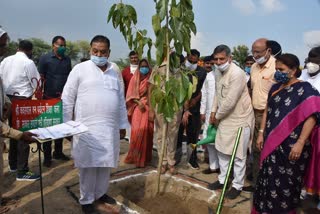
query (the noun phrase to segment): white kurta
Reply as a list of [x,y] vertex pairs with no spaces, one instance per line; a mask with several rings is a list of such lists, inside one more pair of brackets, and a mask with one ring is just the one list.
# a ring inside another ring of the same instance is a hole
[[104,72],[90,60],[75,66],[71,72],[65,85],[62,95],[64,118],[64,122],[71,120],[80,121],[88,127],[89,131],[83,134],[74,136],[73,141],[72,155],[74,158],[75,166],[80,168],[95,167],[117,167],[118,163],[120,148],[120,142],[119,129],[124,129],[128,127],[127,112],[126,110],[124,96],[118,73],[114,70],[113,65],[109,63],[108,68]]
[[[220,152],[227,155],[231,155],[233,150],[238,128],[243,126],[243,128],[250,127],[251,133],[250,142],[252,139],[254,124],[254,115],[250,97],[246,83],[245,72],[232,62],[229,68],[222,76],[221,72],[215,72],[216,88],[216,92],[212,110],[212,112],[216,112],[215,118],[220,121],[217,132],[215,145],[216,149]],[[246,158],[247,150],[250,145],[246,142],[244,134],[241,134],[240,140],[236,156],[241,159]]]
[[209,122],[210,116],[214,98],[215,92],[215,79],[214,72],[212,71],[207,74],[207,75],[201,90],[201,97],[200,114],[205,114],[206,118],[204,126],[203,134],[203,138],[206,138],[207,134],[207,130]]
[[320,74],[318,74],[314,76],[311,77],[311,75],[310,77],[308,73],[308,78],[304,81],[307,81],[308,82],[320,92]]

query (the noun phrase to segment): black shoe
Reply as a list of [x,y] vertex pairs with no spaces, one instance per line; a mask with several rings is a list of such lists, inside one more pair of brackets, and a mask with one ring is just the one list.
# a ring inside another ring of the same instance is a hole
[[43,165],[44,166],[50,168],[52,164],[52,161],[50,160],[44,160]]
[[222,183],[221,185],[219,181],[217,181],[208,185],[208,189],[213,190],[215,190],[222,189],[224,185]]
[[53,153],[53,157],[54,159],[67,161],[71,159],[70,158],[64,154],[63,153],[59,154],[56,154],[54,151]]
[[226,198],[230,199],[234,199],[238,197],[240,195],[241,191],[242,190],[238,190],[233,187],[227,192],[226,197]]
[[249,193],[253,193],[255,191],[255,187],[250,185],[250,186],[243,187],[242,190],[243,191]]
[[83,213],[86,214],[99,214],[99,212],[94,208],[93,204],[84,204],[86,205],[81,205]]
[[204,170],[203,169],[202,173],[205,174],[220,173],[220,169],[219,168],[217,169],[211,170],[213,169],[208,168]]
[[99,201],[109,204],[113,204],[111,205],[116,204],[116,200],[115,199],[111,197],[106,194],[103,195],[103,196],[98,199]]

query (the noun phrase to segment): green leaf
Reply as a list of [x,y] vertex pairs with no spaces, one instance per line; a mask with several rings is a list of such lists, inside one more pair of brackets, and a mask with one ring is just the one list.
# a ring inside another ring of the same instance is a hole
[[128,37],[128,43],[129,49],[132,49],[133,42],[133,38],[132,34],[129,34]]
[[154,79],[155,85],[160,86],[161,80],[161,76],[158,74],[154,76]]
[[117,28],[120,22],[121,18],[121,16],[119,10],[116,10],[113,15],[113,18],[112,19],[114,28]]
[[188,89],[189,85],[190,82],[188,77],[187,76],[187,75],[182,72],[180,73],[182,73],[181,76],[183,88],[186,90]]
[[130,10],[128,6],[129,5],[124,5],[122,9],[123,13],[124,18],[125,17],[128,17],[130,12]]
[[198,82],[198,78],[196,76],[192,75],[192,87],[193,85],[192,90],[193,94],[196,90]]
[[186,22],[189,23],[193,22],[194,18],[194,14],[192,10],[189,10],[185,11],[184,17],[183,17]]
[[180,31],[182,28],[183,22],[179,19],[174,17],[172,18],[171,19],[169,23],[171,28],[174,33],[174,34],[179,41],[182,42],[184,38],[183,37]]
[[193,87],[192,83],[189,83],[188,92],[187,96],[187,100],[190,100],[192,96],[193,92]]
[[181,16],[181,12],[179,7],[172,6],[170,12],[171,16],[174,17],[180,17]]
[[152,16],[152,23],[153,29],[156,35],[157,35],[157,34],[159,31],[161,27],[161,23],[160,18],[158,14],[156,14]]
[[184,103],[186,95],[187,95],[186,92],[186,91],[182,85],[183,84],[181,84],[178,89],[177,98],[178,103]]
[[193,22],[189,24],[189,27],[194,34],[196,34],[197,31],[196,26],[194,22]]
[[108,24],[110,20],[113,16],[116,6],[116,4],[113,4],[109,11],[107,19]]
[[159,15],[161,21],[165,19],[166,14],[166,10],[168,6],[168,0],[159,0],[157,4],[157,10],[159,11],[157,11]]
[[182,54],[182,48],[183,48],[181,43],[180,42],[176,42],[174,43],[175,49],[177,54],[180,55]]
[[136,26],[137,23],[137,15],[136,11],[133,6],[129,5],[127,5],[127,7],[129,10],[129,17]]

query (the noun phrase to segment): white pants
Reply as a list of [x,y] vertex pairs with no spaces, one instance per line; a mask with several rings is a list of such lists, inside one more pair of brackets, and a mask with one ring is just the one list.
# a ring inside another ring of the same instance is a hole
[[93,167],[91,168],[79,168],[80,186],[80,196],[79,203],[82,205],[87,204],[91,204],[96,200],[103,196],[107,192],[109,185],[109,183],[111,168],[107,167]]
[[[242,159],[235,157],[234,162],[233,169],[234,175],[233,173],[234,178],[232,182],[232,187],[236,188],[238,190],[242,190],[244,183],[246,167],[246,157]],[[217,151],[220,169],[220,173],[218,177],[219,182],[220,184],[224,184],[229,164],[231,157],[231,155],[227,155]],[[245,143],[244,148],[247,148],[249,143],[250,137],[250,128],[246,127],[243,132],[244,136],[244,141]]]
[[[209,167],[211,170],[215,170],[215,169],[219,168],[219,162],[217,152],[214,145],[207,144],[206,146],[208,151],[209,161]],[[205,122],[203,126],[203,138],[204,140],[207,136],[207,130],[209,123],[210,115],[211,111],[209,114],[206,114],[206,118]]]
[[209,168],[212,170],[214,170],[219,168],[219,161],[217,152],[219,152],[215,149],[215,145],[213,145],[207,144],[206,146],[208,151],[209,161]]

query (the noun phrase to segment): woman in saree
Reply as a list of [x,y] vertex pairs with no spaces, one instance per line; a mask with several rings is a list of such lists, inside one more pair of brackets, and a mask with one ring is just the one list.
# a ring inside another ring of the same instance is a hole
[[316,133],[319,129],[320,96],[317,90],[308,83],[297,80],[301,73],[299,66],[299,60],[295,55],[289,54],[284,54],[277,57],[276,64],[276,71],[274,78],[277,83],[273,85],[269,92],[268,101],[262,120],[257,141],[257,147],[262,150],[260,160],[260,168],[253,199],[253,206],[252,213],[295,213],[299,203],[300,194],[310,158],[311,158],[313,144],[320,143],[317,139],[310,139],[311,133]]
[[138,69],[130,81],[126,97],[126,101],[129,121],[131,125],[130,147],[126,158],[124,163],[134,164],[138,167],[145,167],[146,163],[150,162],[152,158],[153,134],[154,122],[149,118],[148,89],[149,85],[148,81],[151,73],[151,69],[149,64],[146,59],[142,59],[139,63]]

